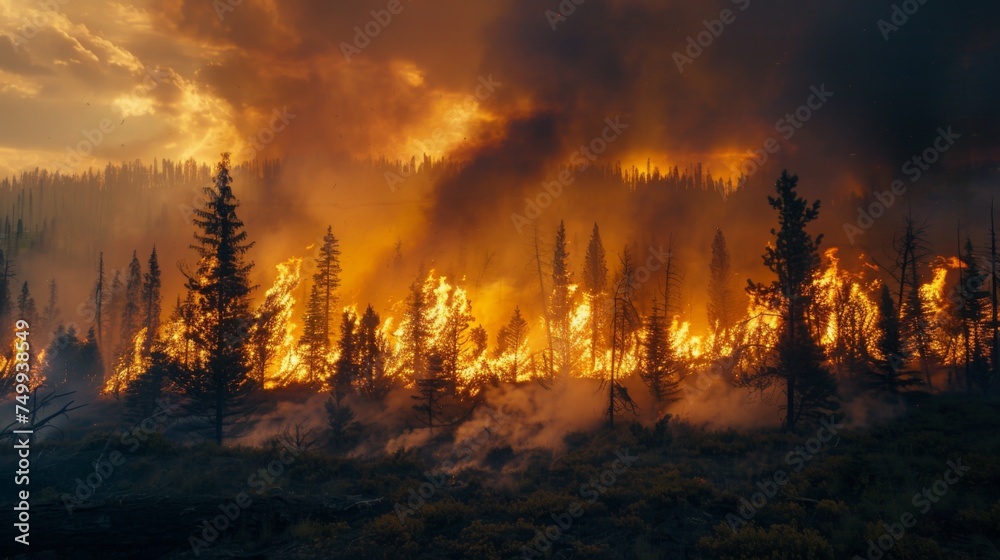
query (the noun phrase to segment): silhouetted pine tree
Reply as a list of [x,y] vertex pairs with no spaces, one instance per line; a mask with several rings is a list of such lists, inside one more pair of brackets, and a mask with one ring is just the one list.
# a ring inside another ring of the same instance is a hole
[[180,372],[181,365],[161,350],[153,350],[150,355],[150,364],[147,370],[134,379],[126,386],[125,395],[126,419],[135,422],[140,422],[162,411],[161,402],[168,380],[184,376]]
[[770,230],[776,241],[767,247],[763,256],[764,264],[778,277],[768,285],[748,281],[747,291],[761,303],[777,312],[781,321],[774,362],[750,377],[749,382],[763,388],[769,387],[774,382],[783,382],[785,394],[785,429],[794,430],[797,420],[813,418],[833,409],[836,387],[832,374],[824,368],[822,350],[810,334],[807,313],[812,297],[812,283],[820,263],[818,248],[823,236],[812,237],[806,230],[807,225],[818,217],[819,200],[810,205],[796,193],[797,178],[784,171],[776,183],[777,196],[768,196],[769,205],[778,212],[779,228]]
[[467,362],[468,346],[470,339],[469,331],[471,324],[474,319],[471,308],[471,301],[455,298],[453,293],[450,297],[448,312],[443,329],[439,336],[438,345],[433,349],[442,359],[442,376],[458,385],[461,370]]
[[914,372],[904,371],[906,357],[902,341],[900,324],[895,306],[888,285],[883,284],[879,303],[878,338],[876,345],[880,357],[874,360],[867,377],[870,386],[878,391],[895,395],[921,382],[914,376]]
[[42,312],[42,322],[43,332],[47,335],[52,333],[58,322],[61,311],[58,306],[58,288],[55,278],[50,280],[48,287],[48,300]]
[[634,304],[638,291],[638,285],[635,278],[636,269],[630,250],[626,246],[620,258],[620,268],[615,285],[613,305],[611,347],[611,361],[608,378],[601,383],[608,391],[609,398],[606,412],[609,428],[613,429],[615,414],[626,411],[635,413],[636,407],[626,388],[619,380],[623,375],[622,367],[626,355],[633,351],[636,343],[636,333],[641,327],[641,318]]
[[88,382],[95,395],[103,389],[103,383],[105,372],[105,365],[97,339],[95,330],[92,326],[88,331],[87,335],[83,342],[78,355],[77,361],[79,369],[79,374],[82,379]]
[[129,267],[124,289],[124,295],[122,305],[122,317],[120,329],[121,335],[121,347],[123,352],[132,352],[132,342],[137,332],[141,328],[142,294],[142,276],[141,265],[134,250]]
[[679,364],[675,356],[666,324],[666,318],[654,299],[651,314],[646,318],[641,337],[640,370],[640,376],[649,388],[655,399],[659,402],[669,401],[673,395],[679,392],[680,377]]
[[583,279],[583,285],[591,311],[590,331],[591,345],[591,371],[595,370],[597,357],[603,354],[607,346],[605,333],[608,319],[607,296],[608,271],[605,251],[600,235],[598,226],[595,222],[585,255]]
[[552,358],[554,362],[555,375],[564,380],[570,376],[572,371],[571,338],[569,318],[572,306],[570,289],[571,277],[568,260],[569,256],[564,222],[560,221],[556,234],[552,265],[552,296],[550,308],[551,312],[553,332],[553,345]]
[[707,312],[709,324],[718,342],[719,335],[732,327],[738,315],[738,310],[734,308],[736,300],[732,287],[732,274],[730,256],[722,230],[717,228],[711,247],[710,274],[708,286],[709,300]]
[[330,446],[337,451],[348,449],[357,442],[361,434],[361,424],[355,420],[356,415],[348,405],[337,400],[331,395],[326,401],[325,406],[327,413]]
[[410,285],[410,293],[407,299],[404,320],[404,329],[403,336],[404,350],[408,358],[407,366],[413,379],[419,379],[425,375],[430,325],[427,316],[428,306],[427,299],[428,295],[423,284],[419,279]]
[[497,357],[501,359],[501,370],[499,374],[501,382],[510,383],[516,382],[519,376],[523,374],[528,364],[527,348],[528,324],[523,318],[520,309],[516,307],[513,314],[507,324],[500,329],[497,336]]
[[77,373],[74,369],[73,361],[76,352],[81,344],[74,326],[70,326],[67,330],[61,323],[55,330],[51,341],[46,349],[46,356],[44,373],[47,380],[57,387],[71,381],[77,381]]
[[919,271],[923,260],[929,253],[926,237],[927,227],[925,223],[918,223],[911,212],[903,219],[902,230],[894,235],[892,247],[894,254],[894,261],[889,272],[897,284],[895,308],[900,320],[900,335],[903,346],[915,352],[919,358],[927,384],[931,383],[930,376],[932,353],[928,323],[919,293],[920,281]]
[[344,311],[342,315],[340,338],[338,342],[339,356],[335,364],[334,371],[329,381],[334,398],[338,403],[353,390],[353,386],[359,375],[359,345],[357,329],[357,317],[352,311]]
[[387,372],[387,360],[389,348],[384,336],[379,330],[380,317],[369,304],[359,322],[358,335],[358,362],[359,366],[358,377],[359,392],[366,397],[373,400],[381,400],[386,396],[391,388],[392,381]]
[[415,380],[418,395],[411,396],[419,403],[412,406],[417,413],[417,420],[432,431],[436,427],[448,425],[443,418],[445,411],[444,402],[447,396],[454,391],[454,384],[443,376],[443,358],[433,352],[427,359],[427,377]]
[[116,373],[116,378],[111,390],[115,397],[119,398],[123,386],[127,386],[134,379],[140,376],[147,366],[146,340],[136,349],[136,337],[142,332],[149,338],[149,331],[143,331],[142,318],[142,269],[135,251],[132,251],[132,259],[129,263],[128,271],[123,292],[120,296],[114,296],[120,303],[122,314],[120,329],[121,334],[113,366]]
[[310,382],[316,382],[327,377],[327,356],[331,347],[331,315],[336,303],[336,291],[340,284],[339,275],[341,273],[339,243],[332,233],[332,227],[329,226],[319,250],[319,255],[316,259],[317,272],[313,276],[313,283],[307,301],[303,332],[300,343],[303,347],[303,362]]
[[187,287],[192,295],[196,318],[191,328],[192,342],[202,352],[192,352],[191,356],[206,355],[202,363],[193,363],[189,372],[182,372],[178,384],[189,399],[190,413],[207,419],[212,439],[220,445],[226,437],[235,436],[249,428],[248,417],[252,409],[248,399],[259,386],[250,375],[250,365],[245,339],[253,320],[249,296],[253,288],[249,281],[249,273],[254,263],[243,260],[252,245],[236,212],[238,204],[231,187],[229,155],[224,153],[212,186],[204,189],[207,200],[204,209],[196,209],[194,223],[197,227],[195,249],[199,257],[196,273],[188,276]]
[[23,284],[17,303],[18,318],[25,320],[30,324],[37,324],[37,310],[35,300],[30,294],[28,283],[26,280]]
[[964,253],[960,258],[962,266],[960,273],[958,317],[961,321],[965,368],[966,388],[970,393],[974,384],[984,393],[988,391],[990,383],[986,341],[986,317],[987,303],[990,293],[984,288],[989,277],[977,260],[971,240],[967,239]]
[[141,292],[142,326],[146,328],[145,353],[150,354],[152,346],[157,341],[160,322],[161,304],[161,272],[159,267],[157,253],[154,245],[149,258],[147,271],[144,275]]

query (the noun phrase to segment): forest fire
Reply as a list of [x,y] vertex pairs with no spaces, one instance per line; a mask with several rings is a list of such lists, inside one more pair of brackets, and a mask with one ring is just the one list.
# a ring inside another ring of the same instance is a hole
[[0,106],[8,109],[0,139],[0,401],[3,407],[0,506],[18,532],[8,557],[92,559],[305,558],[579,558],[587,560],[762,558],[987,558],[1000,551],[1000,435],[1000,242],[994,201],[1000,184],[1000,2],[835,2],[502,0],[495,2],[156,0],[137,2],[0,1]]
[[[490,344],[490,336],[474,316],[473,305],[466,290],[433,271],[411,286],[410,297],[390,307],[401,319],[387,315],[378,328],[378,335],[388,341],[383,358],[386,375],[408,388],[423,374],[414,371],[414,349],[409,340],[417,320],[424,335],[423,350],[448,347],[458,389],[472,396],[482,390],[482,384],[498,379],[523,382],[548,376],[552,358],[544,332],[545,315],[537,317],[534,325],[512,326],[518,329],[514,345],[503,339],[509,332],[497,334],[497,345]],[[294,294],[301,286],[302,258],[292,257],[276,266],[277,275],[245,328],[253,374],[268,391],[293,386],[310,386],[320,393],[331,390],[331,379],[342,354],[339,345],[330,345],[320,358],[326,377],[310,371],[304,359],[300,325],[303,313]],[[857,273],[842,268],[837,248],[827,249],[811,287],[810,322],[838,374],[851,378],[859,374],[867,357],[884,358],[875,344],[878,338],[878,306],[872,296],[881,283],[865,278],[866,265]],[[698,368],[719,360],[736,359],[733,376],[761,367],[777,341],[778,317],[753,301],[727,330],[694,332],[690,321],[675,313],[666,318],[665,335],[675,359],[689,365],[677,371],[677,383]],[[568,371],[575,377],[601,379],[607,376],[612,350],[605,344],[595,347],[591,331],[595,321],[591,301],[577,284],[570,284],[566,292],[570,305],[565,343],[576,357]],[[960,268],[959,258],[937,258],[930,281],[919,286],[919,295],[929,317],[930,347],[954,367],[958,358],[955,334],[946,326],[948,273]],[[190,302],[179,302],[172,319],[163,324],[157,337],[169,358],[188,365],[206,357],[192,354],[193,342],[190,332]],[[144,328],[137,332],[112,374],[106,377],[104,391],[109,394],[122,395],[130,382],[150,367]],[[625,372],[634,372],[643,366],[642,351],[649,333],[637,332],[634,341],[623,348],[616,367]],[[356,301],[340,309],[347,322],[359,323]]]

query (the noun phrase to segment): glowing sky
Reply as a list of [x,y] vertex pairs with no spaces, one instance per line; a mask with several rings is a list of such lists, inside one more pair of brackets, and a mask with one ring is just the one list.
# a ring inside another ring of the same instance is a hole
[[[222,150],[242,156],[375,157],[405,158],[423,153],[473,158],[476,150],[510,136],[510,122],[547,115],[552,159],[563,158],[607,116],[626,115],[636,123],[628,137],[614,147],[614,156],[629,165],[707,162],[720,174],[738,169],[741,157],[774,134],[774,122],[806,101],[810,87],[826,84],[837,96],[803,133],[783,144],[783,156],[806,155],[814,165],[842,168],[844,158],[863,169],[892,164],[927,143],[938,126],[953,125],[969,133],[965,161],[997,158],[997,37],[991,25],[998,9],[996,2],[926,3],[887,39],[880,22],[892,17],[891,3],[856,2],[779,6],[744,0],[689,2],[626,0],[582,3],[562,18],[553,18],[561,3],[517,0],[482,2],[401,0],[334,2],[315,0],[150,0],[129,4],[105,0],[0,0],[0,176],[36,166],[77,170],[107,162],[158,157],[215,160]],[[702,52],[679,70],[676,55],[727,9],[737,15]],[[275,114],[286,115],[283,127],[275,131]]]

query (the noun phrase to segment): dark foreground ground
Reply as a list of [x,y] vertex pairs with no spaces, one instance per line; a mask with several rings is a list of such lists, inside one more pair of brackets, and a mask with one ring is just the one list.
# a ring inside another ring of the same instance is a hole
[[[318,448],[291,453],[279,442],[264,448],[183,447],[156,435],[136,448],[108,445],[108,434],[95,434],[83,441],[40,444],[33,450],[30,554],[12,544],[13,480],[4,474],[0,504],[5,520],[0,557],[104,559],[341,558],[543,558],[644,559],[671,558],[798,559],[896,558],[917,559],[1000,558],[1000,400],[931,397],[889,423],[864,429],[812,428],[798,435],[769,432],[706,431],[679,423],[657,431],[621,424],[614,433],[567,434],[565,450],[515,451],[484,435],[471,445],[457,446],[444,435],[436,446],[375,459],[348,459]],[[117,447],[123,455],[89,495],[84,483],[98,457],[108,457]],[[6,442],[0,472],[13,473],[12,454]]]

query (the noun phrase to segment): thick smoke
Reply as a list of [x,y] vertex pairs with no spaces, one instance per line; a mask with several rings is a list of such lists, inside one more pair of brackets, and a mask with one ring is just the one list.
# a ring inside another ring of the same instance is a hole
[[[644,260],[649,251],[669,244],[683,266],[682,315],[696,325],[704,324],[703,290],[711,238],[718,226],[726,232],[740,282],[766,279],[759,257],[775,219],[765,197],[782,167],[800,175],[804,197],[824,200],[816,230],[826,232],[825,245],[849,245],[841,225],[901,175],[902,163],[932,145],[939,127],[953,126],[962,138],[856,245],[880,258],[884,239],[909,207],[944,224],[948,241],[935,240],[939,253],[951,252],[953,219],[983,208],[990,191],[984,186],[1000,155],[995,97],[1000,81],[994,23],[1000,11],[995,2],[926,2],[886,39],[878,21],[893,19],[893,5],[874,2],[776,4],[749,0],[690,3],[643,0],[574,3],[509,0],[489,3],[407,1],[361,52],[345,58],[343,49],[387,2],[245,2],[219,15],[211,3],[193,0],[155,0],[152,9],[160,23],[204,57],[170,69],[222,101],[240,138],[258,136],[282,110],[296,116],[255,152],[243,146],[218,146],[239,155],[282,158],[284,172],[271,190],[237,191],[250,235],[255,239],[256,280],[264,289],[273,278],[273,265],[293,255],[307,257],[329,223],[341,241],[345,271],[340,303],[374,304],[382,316],[396,315],[407,285],[430,268],[470,287],[475,314],[492,335],[518,304],[538,332],[541,314],[531,241],[536,230],[546,252],[560,219],[567,222],[573,271],[579,271],[591,226],[600,224],[611,267],[627,244]],[[749,169],[746,154],[774,137],[779,147],[737,193],[636,191],[575,167],[573,153],[602,134],[607,119],[619,118],[628,126],[593,164],[688,169],[701,162],[714,177],[735,180]],[[382,173],[361,173],[352,161],[381,157],[408,160],[413,146],[433,147],[435,156],[463,162],[460,169],[391,186]],[[519,213],[569,166],[574,180],[520,232],[510,215]],[[813,87],[825,87],[834,95],[787,139],[774,124],[808,102]],[[679,72],[675,52],[687,55],[688,39],[705,31],[729,9],[736,17]],[[174,262],[191,256],[182,245],[165,249],[165,285],[178,286]],[[496,91],[456,116],[483,78],[496,80]],[[582,429],[596,416],[588,409],[556,426]],[[148,66],[172,61],[175,57],[152,47],[143,55]],[[644,290],[644,306],[663,282],[658,270]],[[532,403],[533,411],[549,405],[530,394],[504,400]],[[542,445],[555,437],[542,431],[522,438]],[[727,393],[719,396],[734,409],[748,410]],[[545,12],[576,6],[556,21]],[[155,237],[140,244],[140,260],[154,241]],[[120,266],[127,252],[117,251],[113,266]]]

